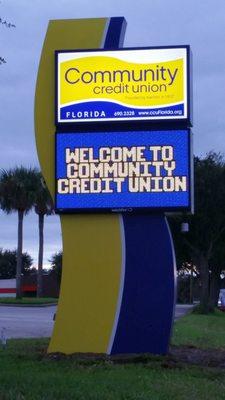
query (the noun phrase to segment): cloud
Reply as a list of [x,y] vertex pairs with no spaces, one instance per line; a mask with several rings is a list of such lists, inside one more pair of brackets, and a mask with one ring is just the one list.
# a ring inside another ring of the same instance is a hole
[[[190,44],[193,52],[194,91],[194,154],[203,154],[212,149],[225,152],[224,130],[225,76],[224,36],[225,16],[225,0],[217,0],[215,4],[210,0],[201,1],[191,0],[187,1],[173,0],[169,2],[162,0],[139,0],[137,5],[129,0],[118,0],[110,1],[96,0],[92,2],[88,0],[50,0],[46,2],[42,0],[26,1],[4,0],[0,5],[0,15],[10,21],[16,24],[16,29],[7,29],[0,26],[1,42],[1,55],[7,59],[7,64],[0,67],[0,134],[1,138],[0,161],[0,167],[7,168],[22,164],[29,165],[38,165],[34,136],[33,111],[35,84],[41,50],[49,19],[77,18],[111,16],[125,16],[128,23],[125,39],[125,46],[144,46],[186,44]],[[50,216],[46,221],[46,261],[51,252],[61,247],[60,230],[58,219]],[[16,216],[7,217],[0,213],[1,226],[0,245],[14,248],[16,244]],[[29,249],[36,260],[37,242],[37,225],[34,214],[32,214],[25,219],[25,249]]]
[[[58,216],[49,216],[45,218],[44,241],[44,263],[49,265],[49,260],[53,253],[57,252],[62,248],[61,235],[60,224]],[[34,261],[34,265],[37,265],[38,255],[38,216],[33,211],[24,217],[24,233],[23,250],[30,254]],[[1,234],[0,239],[0,248],[9,249],[17,249],[17,223],[18,225],[17,213],[13,213],[9,215],[4,214],[1,210],[0,214],[1,226],[1,231],[5,235]]]

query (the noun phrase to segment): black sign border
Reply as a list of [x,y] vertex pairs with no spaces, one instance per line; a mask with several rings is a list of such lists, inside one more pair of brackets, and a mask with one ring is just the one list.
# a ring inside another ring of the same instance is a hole
[[[98,131],[101,125],[103,130],[110,124],[114,124],[114,130],[119,129],[115,127],[118,123],[121,126],[126,124],[126,129],[129,130],[129,124],[138,129],[147,125],[152,128],[165,127],[175,126],[184,128],[192,127],[193,123],[192,100],[192,91],[193,93],[192,84],[192,53],[189,45],[178,45],[174,46],[161,46],[139,47],[126,47],[115,49],[110,48],[96,49],[86,49],[56,50],[55,53],[55,124],[58,131],[64,131],[66,126],[72,131],[77,130],[81,131],[86,130]],[[109,51],[114,52],[132,50],[136,51],[140,50],[175,49],[179,49],[181,48],[186,49],[187,53],[187,118],[178,119],[179,117],[172,119],[155,120],[153,119],[144,119],[136,120],[131,118],[126,120],[122,120],[118,119],[106,121],[102,120],[80,121],[59,122],[58,119],[58,55],[62,53],[85,52],[103,52]]]

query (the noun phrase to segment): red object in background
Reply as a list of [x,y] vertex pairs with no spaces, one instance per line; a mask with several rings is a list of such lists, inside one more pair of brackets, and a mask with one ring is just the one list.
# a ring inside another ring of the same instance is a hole
[[16,293],[16,288],[0,288],[0,293]]
[[37,285],[33,284],[29,284],[31,285],[22,285],[22,292],[36,292],[37,290]]

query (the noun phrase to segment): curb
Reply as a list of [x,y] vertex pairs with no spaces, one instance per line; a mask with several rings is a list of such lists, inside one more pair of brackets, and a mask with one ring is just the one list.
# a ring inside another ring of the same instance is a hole
[[31,308],[29,307],[37,308],[41,308],[53,306],[57,306],[59,304],[57,303],[41,304],[20,304],[14,303],[16,304],[11,303],[11,304],[4,303],[0,303],[0,307],[26,307]]

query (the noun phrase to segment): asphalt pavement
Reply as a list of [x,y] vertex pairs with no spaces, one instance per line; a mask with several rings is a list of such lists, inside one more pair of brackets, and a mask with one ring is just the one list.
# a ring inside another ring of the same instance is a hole
[[0,337],[4,328],[4,333],[7,338],[31,338],[46,337],[50,337],[52,333],[54,323],[53,318],[54,314],[56,311],[56,306],[38,307],[22,307],[2,306],[1,304],[0,309]]
[[[53,318],[55,313],[57,309],[57,306],[38,307],[20,307],[6,306],[0,305],[0,340],[2,335],[6,337],[7,339],[12,338],[32,338],[49,337],[51,336],[54,324]],[[177,305],[175,312],[175,320],[181,317],[187,313],[192,309],[192,305]]]
[[187,304],[177,304],[175,310],[175,320],[179,319],[180,318],[188,313],[193,309],[193,305]]

